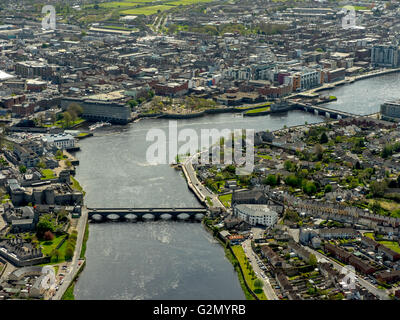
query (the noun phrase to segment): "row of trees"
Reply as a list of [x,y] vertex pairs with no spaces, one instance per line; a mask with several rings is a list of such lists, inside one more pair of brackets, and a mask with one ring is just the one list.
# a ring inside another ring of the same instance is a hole
[[69,105],[67,109],[62,115],[63,125],[64,127],[68,127],[77,120],[78,120],[79,116],[83,113],[83,109],[80,105],[76,103],[73,103]]

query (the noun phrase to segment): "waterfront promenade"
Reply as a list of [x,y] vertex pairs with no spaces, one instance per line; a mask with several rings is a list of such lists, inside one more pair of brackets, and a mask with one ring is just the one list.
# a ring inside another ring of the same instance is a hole
[[[194,193],[199,200],[201,202],[205,203],[208,207],[213,208],[219,208],[224,211],[226,211],[226,209],[219,199],[217,195],[216,195],[205,187],[198,179],[195,170],[193,166],[193,161],[198,157],[204,152],[208,152],[208,150],[201,152],[196,154],[188,158],[181,166],[189,187]],[[208,197],[211,203],[206,200]]]
[[85,232],[86,225],[88,220],[88,213],[86,207],[82,207],[82,213],[77,225],[77,230],[78,234],[77,239],[74,255],[72,261],[67,263],[68,265],[68,269],[71,271],[65,275],[63,283],[59,286],[59,290],[55,294],[51,300],[60,300],[78,273],[80,269],[84,266],[84,261],[80,259],[80,255],[82,248],[83,240]]
[[262,271],[257,262],[257,261],[261,261],[260,260],[253,251],[251,245],[251,240],[247,238],[242,244],[243,249],[247,258],[251,264],[252,268],[256,272],[263,277],[261,279],[257,277],[264,282],[263,290],[268,300],[279,300],[279,299],[276,294],[270,283],[268,278],[265,274],[263,270]]

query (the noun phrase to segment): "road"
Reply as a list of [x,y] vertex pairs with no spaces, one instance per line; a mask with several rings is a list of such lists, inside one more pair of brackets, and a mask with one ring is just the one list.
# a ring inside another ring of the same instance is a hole
[[82,260],[80,265],[79,263],[79,259],[81,251],[85,230],[86,225],[88,218],[88,213],[86,207],[82,207],[82,214],[78,222],[77,228],[78,234],[74,256],[71,262],[68,263],[68,269],[71,271],[65,275],[63,284],[59,286],[59,290],[55,294],[51,300],[60,300],[65,292],[69,286],[82,265]]
[[259,277],[264,283],[263,289],[266,296],[268,300],[279,300],[268,279],[264,272],[258,265],[257,261],[261,261],[256,255],[253,251],[251,247],[251,241],[252,240],[248,239],[242,243],[242,246],[247,257],[251,264],[253,269],[256,273],[260,275],[265,275],[260,277]]
[[[359,276],[357,276],[360,285],[378,297],[382,300],[391,300],[388,294],[384,291],[379,289],[373,285],[369,282],[363,279]],[[343,266],[342,266],[336,262],[322,254],[308,247],[304,247],[316,256],[318,260],[319,261],[323,259],[329,261],[327,262],[332,263],[334,268],[339,271],[339,272],[343,270]]]

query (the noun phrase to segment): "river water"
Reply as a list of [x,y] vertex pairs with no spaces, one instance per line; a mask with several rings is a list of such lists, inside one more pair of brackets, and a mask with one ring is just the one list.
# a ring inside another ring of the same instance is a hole
[[[81,299],[245,299],[232,265],[225,257],[223,249],[203,228],[200,223],[155,221],[157,222],[134,223],[120,222],[91,224],[89,229],[90,233],[86,252],[87,264],[75,287],[75,298]],[[168,135],[169,121],[147,119],[127,126],[102,128],[95,132],[95,136],[81,141],[81,151],[76,154],[81,163],[77,168],[76,177],[86,192],[85,200],[86,206],[99,207],[196,207],[200,205],[188,188],[182,174],[166,164],[150,165],[146,159],[146,151],[153,142],[146,141],[146,135],[150,129],[160,128]],[[338,101],[330,104],[330,108],[362,114],[377,112],[381,103],[388,98],[398,98],[400,74],[393,74],[377,78],[372,78],[322,93],[338,96]],[[222,114],[178,121],[178,132],[183,129],[194,129],[198,133],[202,129],[236,129],[275,130],[284,127],[324,121],[322,117],[299,111],[256,117],[241,117],[236,114]]]

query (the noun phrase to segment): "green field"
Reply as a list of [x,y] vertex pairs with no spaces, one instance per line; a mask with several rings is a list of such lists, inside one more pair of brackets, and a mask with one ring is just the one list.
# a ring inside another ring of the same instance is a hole
[[168,4],[177,6],[182,5],[190,5],[200,3],[205,3],[210,2],[215,0],[178,0],[176,1],[172,1],[165,4]]
[[242,246],[238,245],[236,246],[232,246],[232,249],[236,256],[239,262],[244,274],[245,278],[245,280],[249,286],[256,294],[260,300],[267,300],[267,299],[263,290],[260,291],[262,292],[257,292],[257,288],[256,290],[254,286],[254,282],[256,279],[256,277],[250,274],[252,269],[249,269],[247,266],[246,261],[248,261],[247,257],[246,257],[243,249]]
[[[42,253],[47,256],[51,255],[51,253],[59,244],[59,243],[67,236],[64,235],[56,237],[52,240],[44,240],[39,242],[40,246],[42,246]],[[55,257],[52,258],[52,259],[50,263],[59,263],[65,261],[64,253],[66,248],[67,241],[65,241],[58,250],[60,253],[59,259],[57,261]]]
[[228,194],[224,195],[221,195],[218,197],[219,199],[226,208],[230,208],[231,206],[232,194]]
[[[127,28],[119,26],[103,26],[100,28],[108,29],[112,29],[126,31],[136,31],[139,29],[135,28]],[[83,136],[87,135],[87,133],[83,133]],[[80,136],[82,134],[81,132]]]
[[257,154],[257,156],[264,159],[270,160],[273,158],[271,156],[267,155],[263,155]]
[[41,172],[44,176],[40,179],[44,180],[57,178],[56,177],[54,173],[53,170],[49,169],[42,169]]
[[132,7],[146,3],[153,3],[158,1],[146,0],[135,0],[131,1],[127,0],[122,2],[117,1],[107,2],[99,4],[100,7],[105,8],[111,8],[128,7]]
[[266,107],[260,108],[246,111],[247,114],[254,113],[256,113],[268,111],[270,110],[270,106],[268,106]]
[[379,243],[392,250],[398,253],[400,253],[400,247],[398,243],[399,242],[393,241],[378,241]]
[[158,13],[159,11],[161,12],[174,8],[174,6],[164,5],[157,5],[155,6],[143,7],[130,9],[122,11],[121,10],[121,14],[128,15],[139,15],[141,14],[146,15],[150,15]]
[[[364,6],[351,6],[355,8],[354,9],[355,11],[364,10],[371,10],[371,8]],[[343,6],[346,7],[351,7],[349,6]]]

